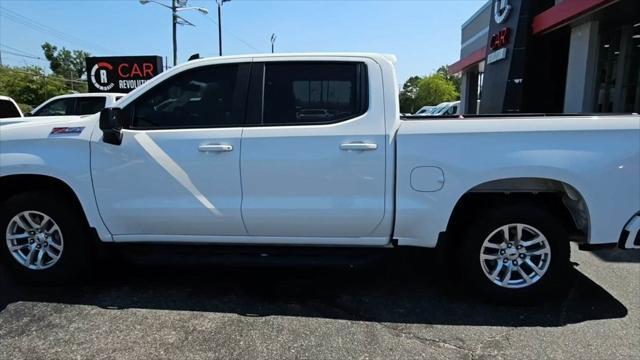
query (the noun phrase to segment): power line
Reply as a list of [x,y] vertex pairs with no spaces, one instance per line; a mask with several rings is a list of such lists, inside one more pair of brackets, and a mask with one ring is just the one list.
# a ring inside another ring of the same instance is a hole
[[[248,47],[259,52],[262,51],[248,42],[236,35],[232,33],[227,30],[225,30],[225,32]],[[218,25],[217,21],[214,20],[208,16],[205,16],[206,19],[217,26]]]
[[28,17],[6,8],[0,5],[0,15],[5,18],[14,22],[30,28],[33,30],[52,36],[69,43],[74,42],[95,49],[112,53],[113,51],[102,46],[86,41],[75,36],[56,29],[50,26],[38,22]]
[[56,74],[49,75],[42,73],[38,73],[21,70],[11,67],[3,67],[1,71],[11,71],[25,74],[34,76],[47,78],[57,80],[69,82],[82,83],[86,83],[86,80],[69,79]]
[[41,58],[27,55],[22,54],[8,50],[2,50],[3,55],[4,54],[8,54],[20,57],[38,60],[46,61],[46,60]]
[[3,47],[10,50],[4,50],[2,51],[8,52],[13,51],[18,52],[26,57],[28,57],[41,60],[47,60],[28,52],[0,43],[0,47]]

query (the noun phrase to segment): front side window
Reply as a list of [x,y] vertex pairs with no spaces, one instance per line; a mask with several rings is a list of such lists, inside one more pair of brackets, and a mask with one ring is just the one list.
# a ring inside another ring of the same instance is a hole
[[234,110],[234,95],[238,70],[238,64],[202,67],[183,72],[163,82],[143,95],[132,104],[133,113],[131,123],[132,128],[150,129],[159,128],[187,128],[237,126],[241,124],[241,120]]
[[75,99],[71,98],[67,98],[63,99],[55,100],[47,104],[32,115],[36,116],[50,116],[71,115],[74,107]]
[[78,98],[76,106],[75,115],[83,115],[94,114],[101,111],[105,106],[105,97],[85,97],[83,98]]
[[347,120],[362,114],[366,111],[366,67],[361,63],[321,63],[309,62],[310,63],[266,63],[265,70],[263,116],[263,125],[315,124],[330,123]]

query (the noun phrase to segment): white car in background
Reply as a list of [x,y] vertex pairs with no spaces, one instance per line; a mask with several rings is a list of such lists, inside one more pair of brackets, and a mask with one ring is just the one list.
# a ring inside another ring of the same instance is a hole
[[427,116],[432,112],[435,107],[436,106],[424,106],[420,108],[414,115],[421,116]]
[[460,115],[460,100],[455,102],[444,102],[436,106],[428,116],[443,116]]
[[72,94],[62,95],[51,98],[32,110],[32,111],[25,116],[51,116],[74,115],[87,115],[99,112],[104,108],[113,106],[116,102],[126,94],[120,93],[77,93]]
[[23,117],[22,112],[17,104],[11,97],[5,96],[0,96],[0,118],[6,118]]

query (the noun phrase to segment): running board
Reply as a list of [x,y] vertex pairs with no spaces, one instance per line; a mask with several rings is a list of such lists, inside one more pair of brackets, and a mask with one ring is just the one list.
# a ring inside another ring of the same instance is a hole
[[358,267],[382,261],[389,255],[395,252],[388,249],[341,247],[311,247],[273,246],[267,247],[245,246],[210,245],[178,245],[156,244],[108,244],[112,254],[121,256],[128,261],[141,265],[191,265],[202,266],[211,265],[234,266],[295,266],[312,267],[341,266]]

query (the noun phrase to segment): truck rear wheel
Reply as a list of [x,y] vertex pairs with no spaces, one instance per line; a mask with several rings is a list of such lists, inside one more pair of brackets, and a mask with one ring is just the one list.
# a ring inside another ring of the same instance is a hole
[[454,256],[460,260],[459,267],[464,273],[469,286],[480,293],[493,299],[506,301],[521,300],[532,300],[567,285],[570,271],[569,261],[570,251],[567,232],[557,216],[551,211],[537,205],[505,205],[477,215],[463,236],[463,241],[459,256]]
[[57,283],[79,278],[84,273],[83,269],[88,265],[87,252],[86,227],[79,211],[72,206],[67,198],[50,192],[39,192],[17,194],[6,201],[2,206],[2,211],[0,221],[0,231],[2,231],[1,258],[18,278],[31,282],[46,283]]

